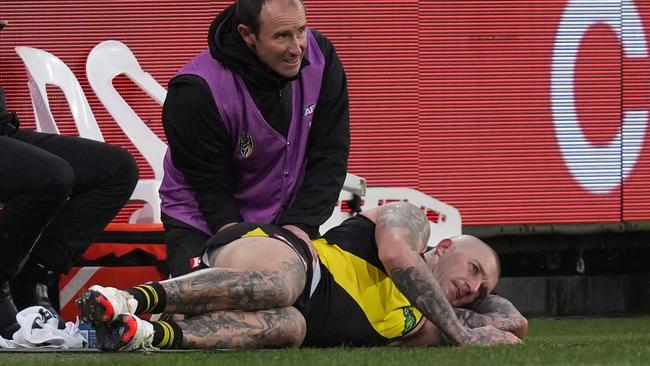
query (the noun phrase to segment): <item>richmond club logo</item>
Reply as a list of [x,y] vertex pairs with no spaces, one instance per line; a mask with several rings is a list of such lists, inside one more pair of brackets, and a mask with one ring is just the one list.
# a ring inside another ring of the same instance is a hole
[[413,329],[414,329],[417,324],[417,320],[415,315],[411,308],[409,307],[403,307],[402,310],[403,310],[404,320],[404,328],[402,334],[404,335],[408,333]]
[[238,144],[238,149],[240,153],[244,158],[248,158],[254,153],[255,147],[255,141],[252,136],[251,136],[246,132],[242,132],[239,137]]

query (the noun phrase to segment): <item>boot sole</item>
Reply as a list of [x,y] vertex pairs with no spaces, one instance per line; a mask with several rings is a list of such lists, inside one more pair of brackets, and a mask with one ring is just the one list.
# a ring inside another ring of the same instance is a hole
[[76,300],[76,304],[80,311],[81,320],[85,322],[90,322],[96,325],[108,322],[112,320],[114,314],[111,304],[105,296],[98,292],[91,290],[84,293],[80,298]]
[[109,323],[104,323],[98,326],[96,330],[97,338],[97,348],[103,351],[113,352],[118,351],[130,342],[133,338],[137,330],[137,322],[131,315],[120,315],[117,319]]

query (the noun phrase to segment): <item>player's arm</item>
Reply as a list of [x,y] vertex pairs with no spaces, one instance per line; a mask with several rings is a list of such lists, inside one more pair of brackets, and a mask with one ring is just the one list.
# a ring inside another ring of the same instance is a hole
[[427,319],[422,319],[423,324],[416,330],[398,340],[393,342],[388,345],[390,347],[432,347],[444,345],[442,336],[438,328]]
[[[348,157],[350,148],[349,99],[345,71],[332,43],[316,30],[311,29],[325,58],[325,62],[320,92],[309,131],[307,157],[304,177],[294,200],[289,207],[279,215],[277,225],[292,225],[298,228],[312,238],[319,237],[319,227],[331,216],[346,177]],[[295,229],[289,227],[289,229],[296,233]]]
[[488,295],[487,297],[479,299],[467,306],[467,308],[456,308],[455,311],[460,320],[467,326],[471,328],[475,328],[490,325],[502,330],[507,331],[512,333],[521,339],[525,337],[528,330],[528,321],[516,308],[511,302],[506,299],[496,295]]
[[[455,311],[461,321],[466,327],[475,328],[491,325],[501,330],[510,332],[522,339],[526,336],[528,328],[528,324],[527,320],[515,307],[511,302],[506,299],[496,295],[489,295],[488,297],[480,299],[467,306],[469,308],[456,308]],[[412,333],[401,339],[391,344],[391,346],[401,347],[438,346],[445,345],[445,339],[441,336],[441,332],[429,321],[425,319],[421,327]]]
[[464,345],[487,345],[519,342],[512,334],[489,327],[470,329],[462,324],[445,296],[444,292],[430,269],[420,255],[425,249],[430,233],[428,220],[422,211],[414,205],[403,202],[399,202],[379,207],[377,212],[375,237],[377,245],[379,258],[394,283],[413,305],[417,308],[437,327],[442,331],[453,344]]

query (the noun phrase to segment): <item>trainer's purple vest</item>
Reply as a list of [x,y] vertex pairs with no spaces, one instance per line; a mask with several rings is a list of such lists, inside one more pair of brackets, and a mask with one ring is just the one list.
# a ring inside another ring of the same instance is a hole
[[[210,88],[221,117],[231,140],[236,144],[232,161],[234,173],[234,199],[245,221],[260,223],[274,223],[284,208],[291,204],[301,183],[305,173],[307,141],[313,114],[320,92],[324,67],[324,57],[311,32],[307,32],[308,41],[304,56],[310,63],[301,69],[298,79],[292,82],[292,117],[287,139],[270,127],[259,111],[240,76],[225,68],[206,50],[199,54],[180,70],[179,74],[194,74],[204,79]],[[160,188],[161,208],[163,213],[207,233],[212,234],[203,215],[200,211],[194,193],[180,171],[174,166],[168,148],[164,160],[164,177]]]

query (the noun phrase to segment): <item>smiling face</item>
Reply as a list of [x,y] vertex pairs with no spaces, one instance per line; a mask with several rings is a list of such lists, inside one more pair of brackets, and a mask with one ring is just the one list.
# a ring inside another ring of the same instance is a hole
[[432,251],[426,253],[427,262],[433,264],[433,273],[444,291],[447,298],[451,305],[456,307],[466,305],[490,293],[495,287],[498,281],[499,273],[499,266],[497,258],[491,248],[475,237],[463,235],[442,242]]
[[256,35],[247,25],[238,24],[238,31],[247,44],[267,66],[282,76],[289,78],[296,76],[300,69],[303,54],[307,44],[306,30],[307,24],[305,10],[301,2],[297,0],[269,0],[263,6],[259,15],[259,30]]

